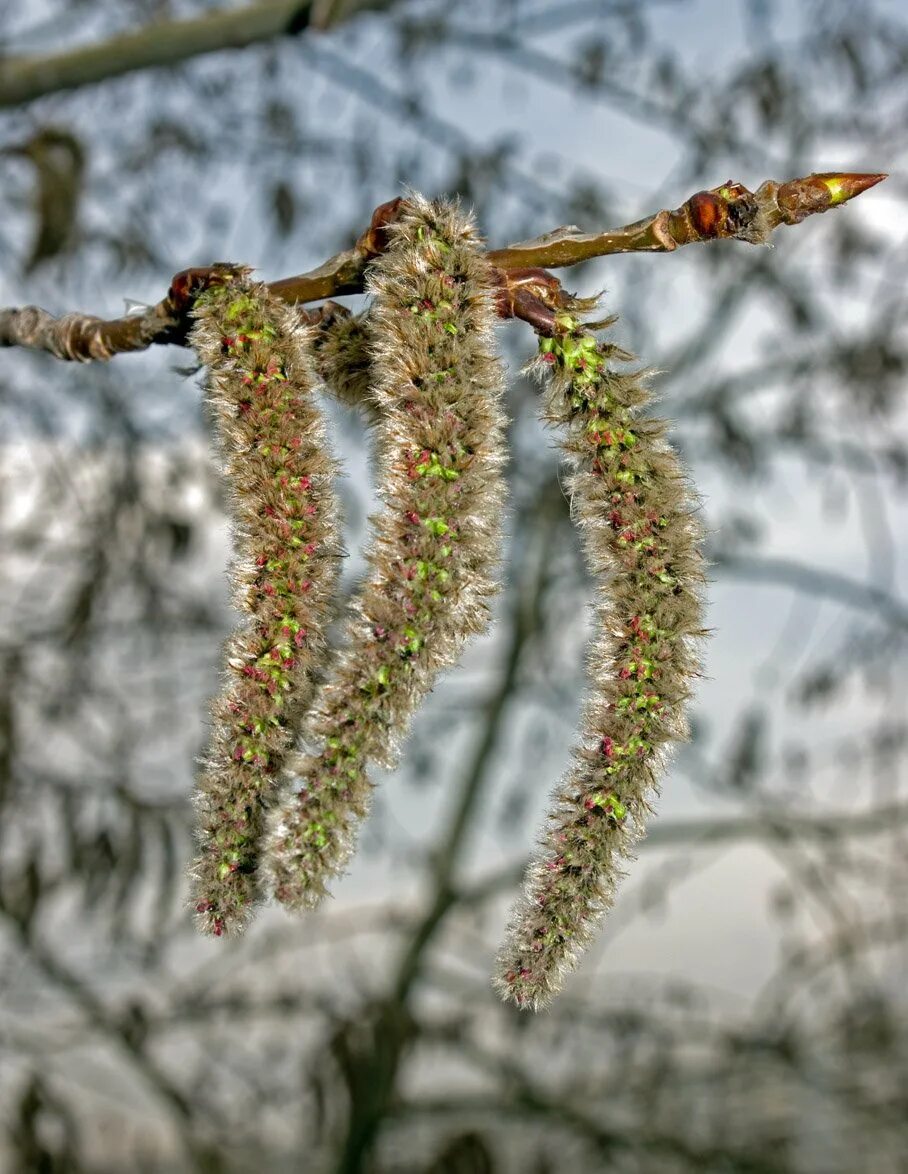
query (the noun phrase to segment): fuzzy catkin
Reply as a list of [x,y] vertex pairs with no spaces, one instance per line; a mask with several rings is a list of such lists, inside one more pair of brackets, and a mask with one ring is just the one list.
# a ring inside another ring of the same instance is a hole
[[694,515],[696,501],[674,452],[665,442],[666,422],[640,415],[650,396],[642,374],[615,372],[607,361],[630,358],[604,342],[568,312],[558,316],[554,337],[541,340],[538,366],[548,377],[544,416],[564,429],[562,445],[572,469],[568,490],[573,515],[581,529],[587,565],[597,584],[594,637],[588,657],[589,690],[571,768],[556,790],[538,856],[528,870],[523,897],[514,911],[498,962],[496,986],[505,999],[533,1009],[543,1006],[560,987],[565,973],[574,967],[603,913],[611,906],[622,863],[642,834],[668,743],[688,736],[683,707],[700,667],[693,642],[703,634],[701,531]]
[[375,406],[373,401],[370,335],[366,322],[366,315],[340,317],[318,328],[314,340],[316,370],[330,393],[343,404],[363,410],[369,419],[374,417]]
[[382,512],[373,520],[369,578],[353,605],[344,646],[320,695],[305,735],[314,750],[289,765],[302,784],[274,813],[269,839],[268,864],[276,897],[292,909],[316,905],[351,854],[356,825],[366,812],[370,797],[369,764],[391,765],[414,712],[430,689],[439,670],[455,662],[467,638],[485,629],[500,556],[504,453],[501,366],[494,349],[495,308],[492,273],[470,219],[453,203],[432,203],[414,195],[403,219],[391,229],[390,247],[373,263],[367,283],[373,302],[365,323],[370,334]]
[[331,615],[340,569],[338,514],[333,485],[336,471],[313,392],[317,382],[312,353],[314,330],[249,276],[248,270],[224,268],[222,281],[197,298],[191,341],[208,372],[208,400],[213,410],[230,497],[234,539],[233,598],[246,617],[227,641],[222,691],[212,704],[213,731],[196,789],[199,851],[193,866],[194,904],[201,930],[216,935],[242,930],[260,893],[259,863],[265,806],[274,793],[276,778],[294,738],[298,721],[311,699],[315,675],[326,655],[324,632]]

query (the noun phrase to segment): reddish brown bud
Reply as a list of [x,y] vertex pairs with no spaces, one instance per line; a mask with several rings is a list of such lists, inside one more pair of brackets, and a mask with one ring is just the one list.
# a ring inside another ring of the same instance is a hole
[[197,295],[206,289],[222,284],[238,271],[238,267],[227,263],[218,263],[212,266],[188,268],[176,274],[172,279],[167,297],[174,312],[185,311]]
[[698,235],[703,238],[711,239],[722,234],[725,224],[727,203],[711,191],[701,191],[693,195],[687,202],[687,206],[691,222]]
[[406,207],[406,202],[401,196],[378,206],[373,212],[369,227],[359,238],[356,243],[356,248],[369,257],[378,256],[388,246],[388,226],[399,219]]
[[563,289],[559,280],[545,269],[537,267],[522,267],[496,271],[498,286],[496,293],[496,308],[501,318],[519,318],[532,324],[537,331],[549,336],[554,332],[554,311],[564,307],[570,299]]

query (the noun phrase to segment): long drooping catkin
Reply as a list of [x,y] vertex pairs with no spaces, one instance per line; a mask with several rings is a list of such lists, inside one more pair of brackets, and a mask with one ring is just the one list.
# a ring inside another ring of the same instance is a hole
[[392,764],[398,742],[440,669],[455,662],[467,637],[485,628],[500,555],[504,452],[501,369],[492,344],[496,317],[491,272],[469,218],[452,203],[431,203],[415,196],[402,220],[391,229],[391,246],[373,265],[368,285],[374,301],[366,321],[370,333],[378,436],[379,488],[383,503],[368,556],[372,573],[354,604],[345,646],[330,674],[305,733],[314,749],[290,764],[302,786],[273,813],[268,858],[275,895],[291,908],[317,904],[350,855],[356,825],[367,809],[371,787],[366,771],[369,763]]
[[299,317],[241,269],[224,269],[222,282],[198,297],[191,339],[201,361],[208,367],[208,395],[220,440],[234,526],[233,598],[246,617],[227,642],[223,687],[212,707],[214,727],[198,784],[199,852],[193,867],[196,910],[201,928],[216,935],[243,929],[259,891],[258,869],[265,808],[302,714],[311,699],[314,676],[325,656],[324,630],[330,618],[340,567],[337,509],[333,489],[335,469],[313,392],[317,380],[312,360],[313,327],[300,325]]
[[643,831],[667,743],[687,736],[683,707],[699,665],[693,644],[702,631],[700,529],[694,517],[695,501],[675,455],[665,442],[666,423],[639,414],[650,395],[642,376],[609,369],[608,359],[628,357],[602,342],[568,312],[558,316],[555,336],[541,341],[540,365],[549,373],[545,417],[565,428],[563,446],[573,469],[569,485],[572,512],[582,530],[587,563],[598,584],[594,638],[588,661],[590,688],[572,766],[556,790],[540,854],[528,871],[524,897],[515,911],[500,955],[496,985],[504,997],[522,1006],[541,1007],[560,987],[564,974],[575,965],[600,916],[611,905],[621,863]]

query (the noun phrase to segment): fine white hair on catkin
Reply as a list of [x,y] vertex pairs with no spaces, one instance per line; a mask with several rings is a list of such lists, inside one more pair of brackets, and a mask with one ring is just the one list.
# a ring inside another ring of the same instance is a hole
[[314,392],[318,382],[313,359],[314,330],[241,267],[221,266],[217,283],[197,297],[190,340],[207,371],[207,396],[219,445],[233,526],[232,598],[244,617],[226,643],[221,692],[212,704],[213,726],[196,789],[198,851],[192,869],[195,908],[200,928],[216,935],[243,930],[261,893],[260,864],[265,807],[274,795],[276,779],[294,739],[297,723],[310,703],[317,674],[327,654],[325,630],[334,609],[341,554],[334,483],[336,470]]
[[537,856],[528,869],[523,896],[513,911],[494,982],[504,999],[534,1010],[548,1003],[577,962],[603,914],[611,906],[623,866],[643,832],[670,744],[687,736],[684,706],[699,668],[695,645],[703,633],[701,533],[696,517],[697,500],[674,452],[665,441],[666,423],[641,414],[651,395],[643,373],[615,370],[609,362],[631,358],[603,341],[574,315],[589,306],[580,302],[557,315],[554,336],[541,339],[537,369],[546,384],[543,416],[561,429],[561,446],[572,470],[567,486],[572,520],[579,530],[588,568],[597,585],[593,640],[588,655],[588,691],[571,766],[555,790]]
[[[486,628],[500,560],[505,464],[502,367],[494,349],[496,316],[493,274],[471,220],[456,204],[412,195],[401,220],[391,227],[389,247],[371,265],[367,284],[373,302],[362,322],[368,332],[381,509],[374,519],[367,580],[353,603],[345,637],[308,722],[304,737],[318,749],[297,756],[290,765],[289,790],[271,817],[267,858],[273,892],[289,908],[317,905],[346,863],[370,799],[369,764],[392,765],[413,714],[429,692],[439,671],[456,662],[467,639]],[[342,365],[343,353],[359,353],[354,324],[331,344]]]

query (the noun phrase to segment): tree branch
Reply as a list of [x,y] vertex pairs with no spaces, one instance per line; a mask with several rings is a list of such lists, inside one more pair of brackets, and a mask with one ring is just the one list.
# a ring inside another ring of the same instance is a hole
[[[657,821],[636,847],[637,851],[661,851],[683,849],[685,853],[741,841],[763,842],[790,841],[825,843],[883,835],[908,824],[908,802],[894,802],[880,806],[858,810],[847,809],[815,815],[794,810],[782,809],[775,813],[768,809],[715,819],[683,818]],[[527,861],[516,864],[508,864],[458,891],[451,900],[460,907],[476,905],[512,890],[525,877]]]
[[[542,330],[541,313],[560,306],[560,282],[540,267],[568,267],[598,257],[627,252],[670,252],[685,244],[727,239],[763,244],[778,225],[796,225],[809,216],[843,204],[886,178],[885,174],[821,173],[780,184],[768,180],[754,193],[735,181],[695,194],[676,210],[663,210],[627,226],[597,234],[584,234],[571,225],[562,227],[535,239],[488,252],[487,257],[499,271],[501,317],[523,317]],[[141,313],[111,320],[75,313],[57,319],[39,307],[0,308],[0,345],[44,350],[64,360],[106,360],[114,354],[137,351],[158,343],[184,344],[189,313],[195,295],[216,277],[217,268],[186,270],[175,277],[165,299]],[[300,304],[362,291],[365,267],[384,247],[387,226],[398,216],[404,202],[399,198],[376,208],[369,228],[355,244],[309,272],[271,283],[270,289],[285,301]],[[325,309],[309,313],[310,320],[321,321]]]
[[148,68],[170,67],[197,56],[227,49],[238,49],[282,36],[297,35],[307,29],[327,29],[363,12],[384,10],[392,6],[395,0],[267,0],[238,9],[216,10],[196,18],[152,24],[140,30],[119,35],[102,42],[51,55],[12,58],[0,65],[0,109],[28,103],[48,94],[84,86]]
[[908,630],[908,608],[903,602],[886,591],[870,583],[864,583],[825,569],[813,567],[782,557],[737,555],[730,553],[716,552],[711,554],[710,563],[724,575],[750,581],[785,586],[804,593],[814,599],[827,599],[857,610],[865,615],[874,613],[886,623],[897,629]]

